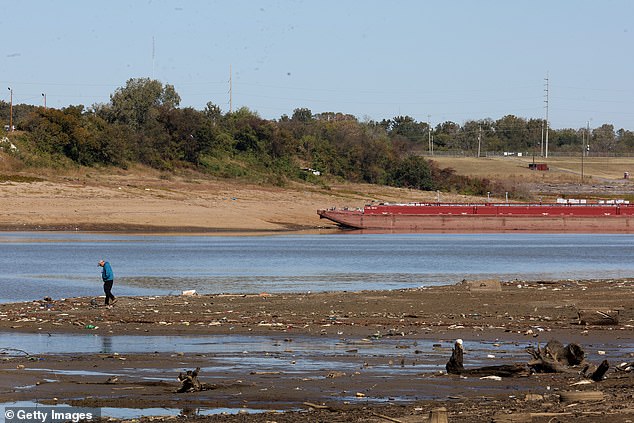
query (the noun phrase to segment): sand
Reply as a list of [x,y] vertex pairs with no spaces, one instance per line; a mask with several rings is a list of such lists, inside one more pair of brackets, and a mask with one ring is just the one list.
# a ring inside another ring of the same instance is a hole
[[[111,175],[103,171],[98,173],[67,177],[48,176],[46,181],[27,183],[6,182],[0,184],[0,230],[60,230],[211,233],[216,232],[274,232],[295,230],[335,228],[328,220],[320,220],[317,209],[333,207],[361,207],[369,201],[428,201],[437,199],[436,193],[358,184],[303,185],[290,183],[283,187],[274,187],[220,180],[212,180],[193,177],[171,177],[162,179],[158,174],[120,171]],[[465,199],[465,196],[447,195],[443,198],[447,201]]]

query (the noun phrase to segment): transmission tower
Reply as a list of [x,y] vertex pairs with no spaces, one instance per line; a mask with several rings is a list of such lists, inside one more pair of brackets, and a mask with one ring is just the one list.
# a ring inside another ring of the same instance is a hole
[[549,119],[548,115],[549,111],[549,83],[548,72],[545,81],[545,127],[546,131],[545,136],[545,158],[548,158],[548,151],[549,131]]

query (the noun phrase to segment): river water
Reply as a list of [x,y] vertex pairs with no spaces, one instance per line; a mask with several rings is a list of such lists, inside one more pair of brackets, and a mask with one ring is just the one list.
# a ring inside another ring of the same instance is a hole
[[115,274],[115,295],[169,295],[193,288],[200,293],[238,293],[332,291],[371,289],[391,289],[455,283],[463,279],[486,278],[533,280],[579,278],[621,278],[634,276],[634,235],[608,234],[356,234],[352,233],[296,234],[261,236],[156,236],[53,232],[0,232],[0,302],[32,300],[49,296],[55,299],[77,296],[102,295],[99,262],[101,258],[111,261]]

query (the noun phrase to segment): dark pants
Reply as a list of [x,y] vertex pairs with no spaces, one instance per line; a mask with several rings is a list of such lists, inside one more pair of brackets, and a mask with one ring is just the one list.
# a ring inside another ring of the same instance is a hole
[[108,305],[110,301],[115,299],[111,291],[112,290],[113,282],[112,280],[108,281],[104,281],[104,287],[103,285],[105,296],[105,305]]

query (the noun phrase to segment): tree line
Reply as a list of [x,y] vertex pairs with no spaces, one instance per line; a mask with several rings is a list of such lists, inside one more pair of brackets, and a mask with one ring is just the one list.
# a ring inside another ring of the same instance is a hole
[[[435,151],[456,151],[474,156],[477,151],[536,151],[542,138],[543,120],[525,119],[509,115],[495,121],[488,119],[469,121],[462,125],[446,121],[433,128],[406,115],[380,121],[360,121],[352,115],[332,112],[314,113],[306,108],[295,109],[291,116],[285,115],[276,120],[266,120],[247,108],[224,112],[210,101],[203,110],[180,106],[180,97],[172,85],[145,78],[129,80],[112,94],[108,103],[87,107],[79,105],[58,109],[22,104],[12,106],[12,119],[16,128],[11,141],[20,147],[14,155],[28,166],[63,166],[67,165],[128,167],[132,162],[167,171],[188,167],[217,177],[240,177],[255,181],[280,184],[289,179],[318,182],[312,171],[344,180],[431,190],[455,191],[471,194],[493,193],[505,189],[485,180],[459,176],[451,169],[442,169],[422,157],[432,144]],[[622,129],[615,131],[612,125],[606,124],[587,134],[585,128],[549,130],[550,151],[579,151],[586,139],[598,151],[634,151],[634,133]],[[0,119],[9,123],[10,105],[0,100]]]

